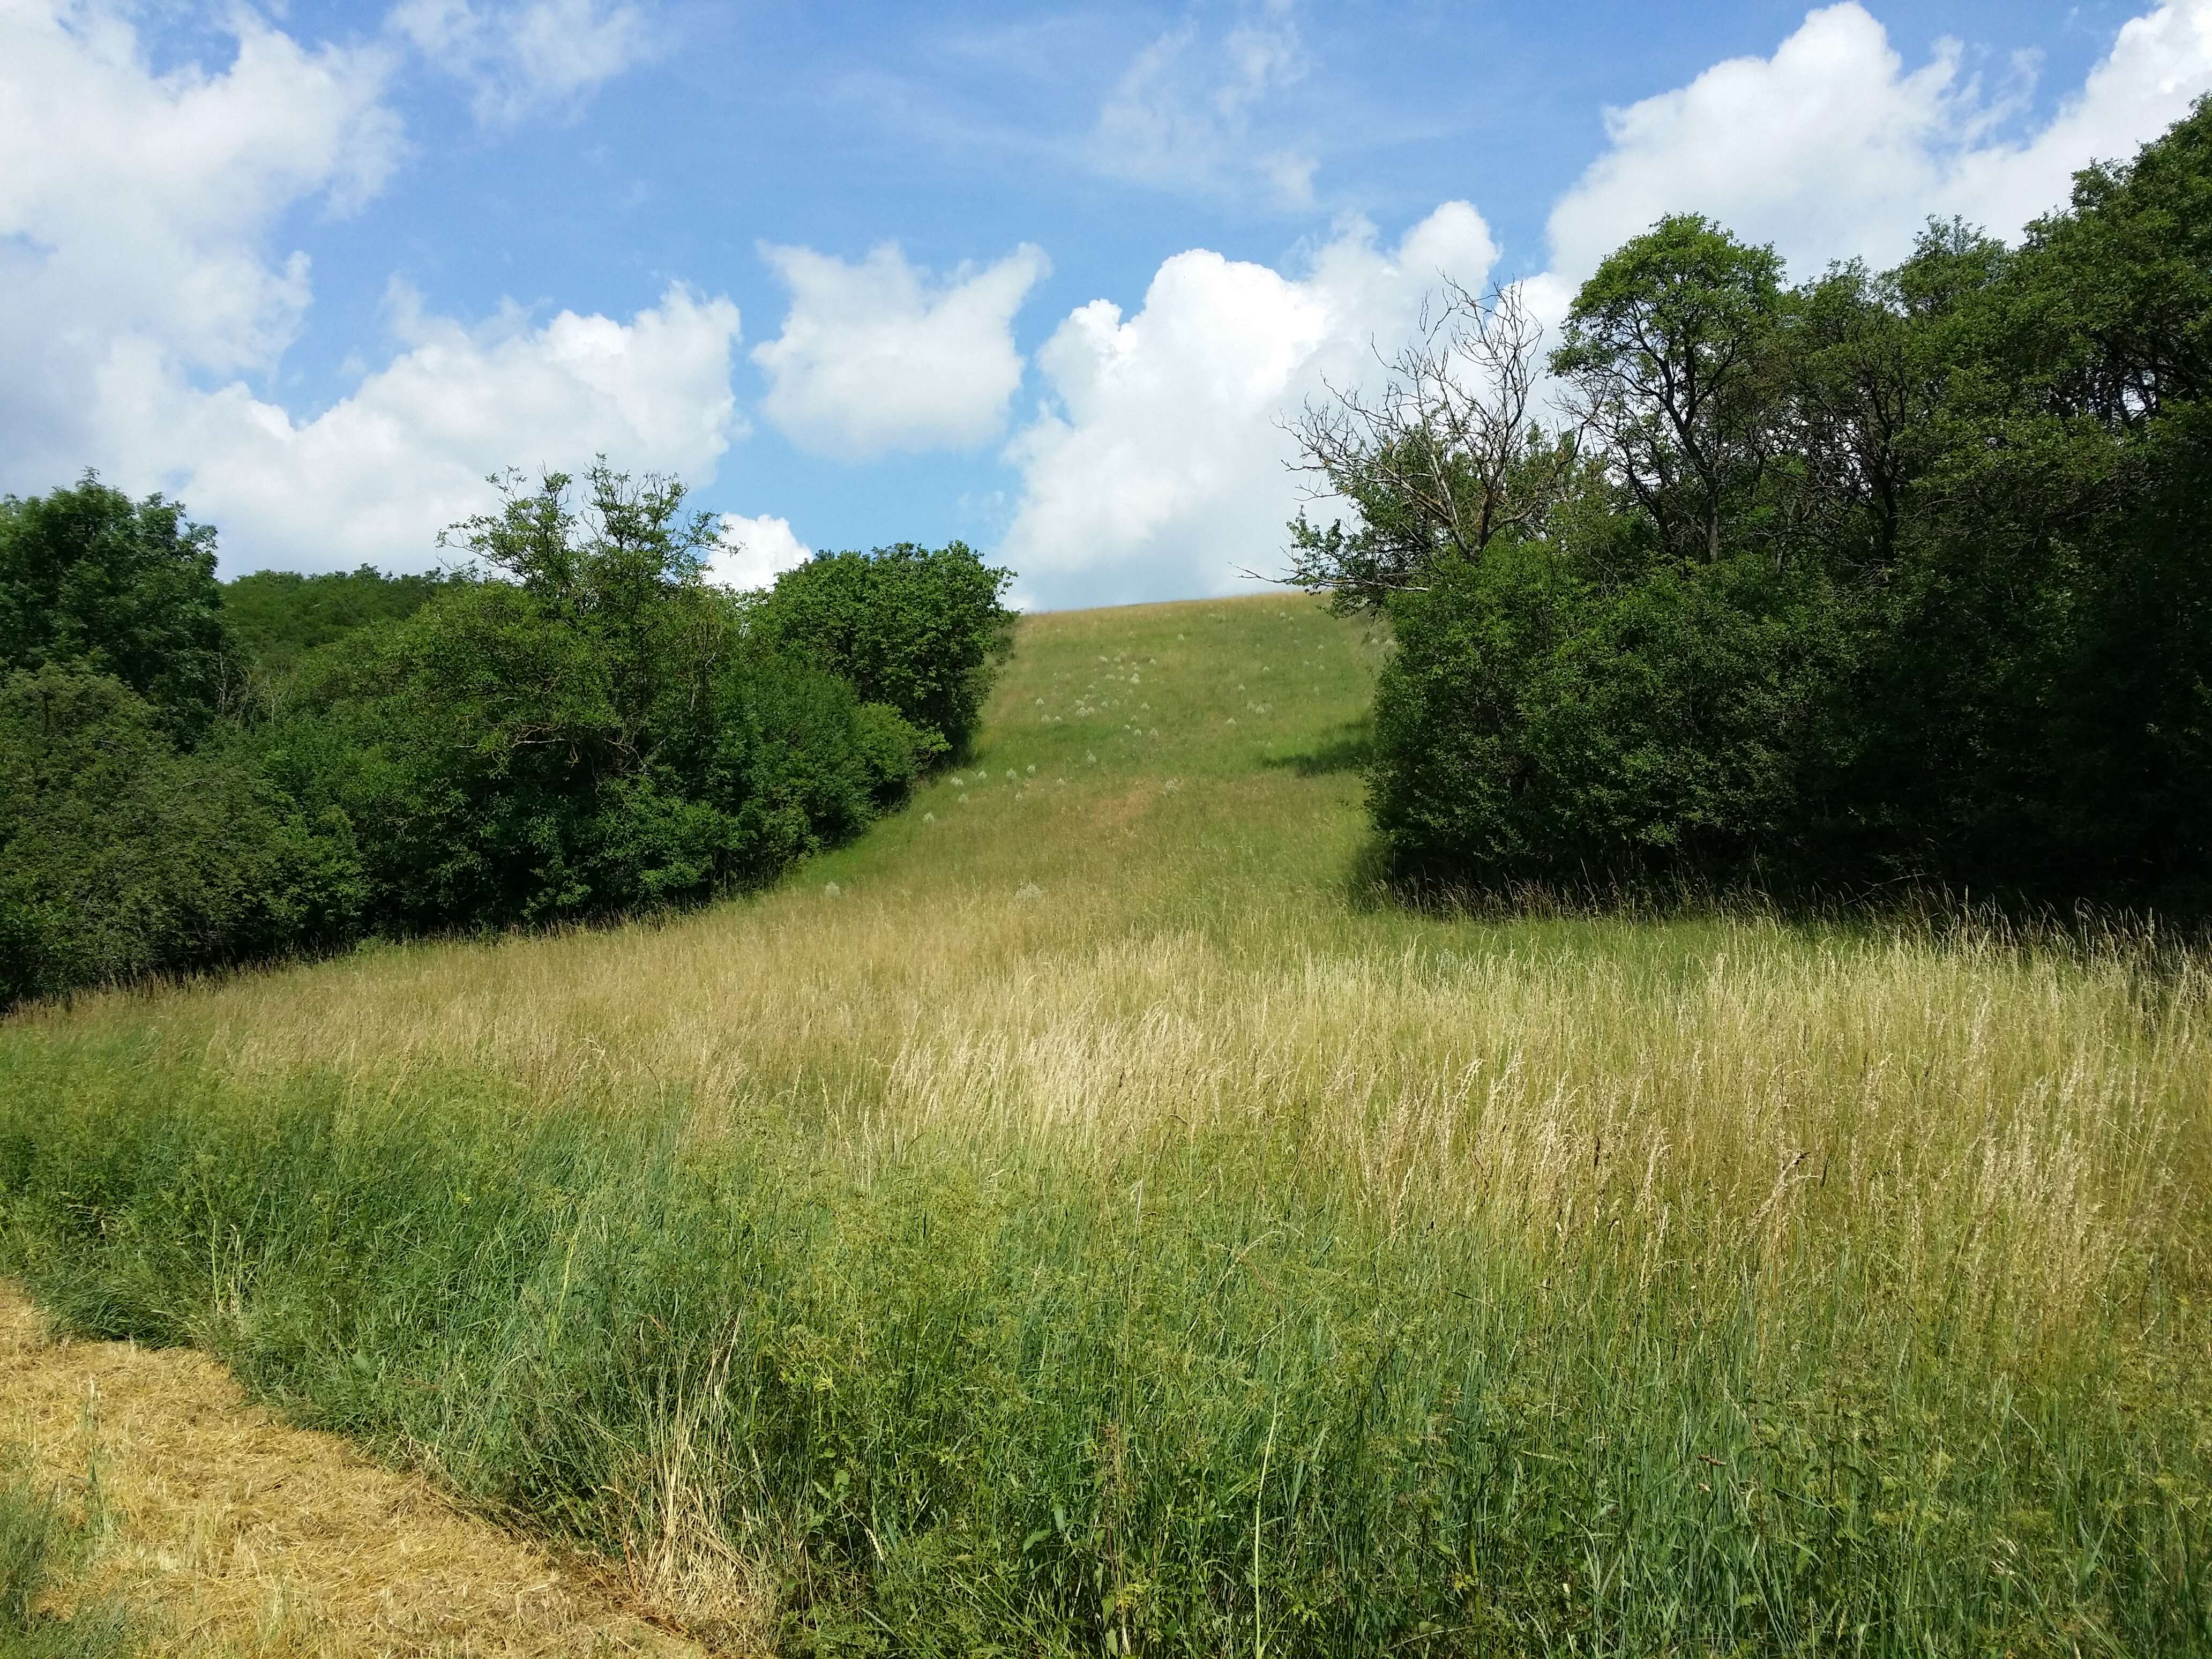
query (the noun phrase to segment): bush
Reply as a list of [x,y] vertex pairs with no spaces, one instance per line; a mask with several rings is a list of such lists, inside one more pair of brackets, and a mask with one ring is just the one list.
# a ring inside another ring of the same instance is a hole
[[264,569],[222,585],[222,614],[239,653],[274,685],[286,681],[308,653],[358,629],[380,622],[404,620],[440,594],[454,578],[440,573],[387,576],[366,564],[351,572],[311,574]]
[[503,513],[465,527],[464,544],[511,579],[453,585],[404,623],[363,629],[303,670],[289,708],[257,740],[264,766],[295,798],[357,826],[374,926],[401,928],[508,923],[640,908],[767,878],[794,858],[855,834],[906,789],[926,741],[890,709],[867,706],[843,678],[773,647],[739,600],[700,580],[706,525],[680,522],[681,489],[656,479],[636,485],[600,466],[582,514],[571,511],[558,474],[528,495],[512,489]]
[[[795,859],[854,836],[903,795],[942,738],[857,690],[838,654],[766,620],[764,605],[703,582],[713,520],[684,514],[682,485],[657,477],[637,482],[599,465],[577,503],[562,474],[527,490],[510,474],[501,509],[454,527],[448,538],[481,567],[447,579],[258,575],[232,588],[240,634],[284,695],[238,698],[208,532],[155,497],[137,505],[94,482],[0,510],[0,606],[15,606],[14,673],[0,682],[0,1007],[27,996],[340,944],[367,929],[402,931],[503,925],[640,910],[769,879]],[[969,721],[1005,623],[995,598],[1005,579],[957,549],[887,555],[901,576],[827,594],[877,679],[955,722]],[[915,615],[871,619],[863,608],[911,601]]]
[[868,554],[850,551],[822,556],[781,575],[759,612],[759,624],[776,644],[849,679],[866,702],[886,704],[924,733],[934,755],[963,756],[973,737],[995,667],[1010,648],[1013,616],[1000,602],[1012,573],[987,567],[968,546],[957,541],[938,550],[903,543]]
[[1823,742],[1826,691],[1847,646],[1820,589],[1753,558],[1686,568],[1668,561],[1634,583],[1608,586],[1550,547],[1513,539],[1494,541],[1480,560],[1442,565],[1427,589],[1393,601],[1398,648],[1378,684],[1372,812],[1407,868],[1489,878],[1620,878],[1680,868],[1730,870],[1796,826],[1805,757]]
[[361,880],[347,825],[329,814],[311,822],[243,759],[219,749],[179,753],[155,708],[113,678],[49,666],[34,674],[18,672],[0,686],[0,1006],[18,997],[258,958],[348,933],[362,897]]

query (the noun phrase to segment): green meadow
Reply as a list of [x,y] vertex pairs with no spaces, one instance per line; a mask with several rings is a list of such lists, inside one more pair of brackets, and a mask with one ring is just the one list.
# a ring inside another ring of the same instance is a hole
[[905,809],[763,894],[613,928],[369,945],[333,960],[27,1007],[0,1025],[0,1260],[70,1329],[208,1348],[285,1412],[433,1473],[471,1504],[617,1565],[665,1616],[722,1648],[802,1654],[2170,1655],[2212,1650],[2212,959],[2145,934],[2037,934],[1916,919],[1799,921],[1750,905],[1458,911],[1396,900],[1373,882],[1360,769],[1380,641],[1309,600],[1267,598],[1027,617],[969,764],[926,782]]

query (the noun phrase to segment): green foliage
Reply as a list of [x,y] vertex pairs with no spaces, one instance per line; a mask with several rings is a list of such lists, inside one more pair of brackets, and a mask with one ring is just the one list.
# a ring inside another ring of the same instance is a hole
[[214,531],[186,521],[183,507],[155,495],[136,503],[88,471],[77,485],[40,497],[0,499],[0,674],[53,666],[112,676],[155,706],[173,727],[189,737],[204,729],[223,702],[228,647],[215,571]]
[[528,921],[653,906],[769,877],[791,860],[853,835],[905,793],[922,740],[890,710],[865,705],[845,679],[773,647],[741,602],[700,580],[712,532],[707,516],[682,519],[683,488],[657,477],[636,485],[602,465],[592,469],[583,507],[572,507],[562,474],[526,493],[510,477],[504,509],[457,528],[456,541],[507,579],[453,585],[403,623],[361,632],[312,662],[297,680],[292,705],[255,739],[264,765],[293,797],[358,826],[373,923],[393,928]]
[[1391,602],[1404,651],[1382,685],[1374,798],[1378,826],[1404,864],[1486,879],[1697,873],[1857,886],[1900,877],[2068,903],[2081,897],[2196,908],[2212,895],[2212,834],[2198,805],[2212,790],[2212,103],[2205,104],[2130,164],[2082,173],[2072,202],[2012,251],[1956,225],[1934,225],[1904,265],[1879,276],[1850,264],[1785,292],[1774,258],[1700,219],[1668,219],[1610,258],[1578,296],[1553,363],[1580,397],[1593,462],[1536,534],[1494,544]]
[[366,564],[352,572],[308,575],[289,571],[263,570],[222,585],[222,615],[237,649],[274,683],[286,681],[308,653],[330,644],[359,629],[384,622],[404,620],[440,595],[455,578],[438,573],[386,576]]
[[759,612],[759,625],[783,648],[850,679],[866,702],[887,704],[930,739],[933,751],[955,757],[964,753],[972,738],[995,668],[1010,647],[1012,616],[1000,602],[1012,574],[988,567],[963,544],[955,542],[938,550],[903,543],[868,554],[848,552],[820,556],[780,576]]
[[1668,562],[1636,582],[1607,581],[1604,561],[1571,562],[1551,547],[1516,539],[1495,544],[1482,560],[1440,565],[1430,586],[1393,601],[1398,650],[1378,685],[1372,808],[1377,824],[1412,866],[1443,848],[1442,870],[1510,878],[1531,872],[1599,878],[1743,863],[1791,825],[1806,753],[1818,750],[1829,716],[1824,701],[1849,647],[1822,585],[1754,556],[1684,565]]
[[2212,245],[2197,216],[2212,191],[2212,103],[2205,103],[2126,167],[2092,167],[2078,179],[2072,209],[2043,220],[2008,257],[1932,238],[1917,264],[1962,267],[1940,284],[1948,303],[1926,317],[1929,356],[1949,372],[1922,447],[1908,526],[1908,556],[1882,594],[1883,647],[1869,688],[1875,763],[1852,782],[1896,814],[1910,856],[1935,849],[1972,878],[2021,881],[2064,895],[2100,890],[2204,901],[2212,860],[2201,803],[2212,784],[2212,569],[2203,559],[2212,482]]
[[156,709],[116,679],[50,665],[0,684],[0,1000],[246,960],[345,935],[362,899],[349,827],[326,814],[311,821],[241,757],[219,745],[179,752]]
[[1771,343],[1783,308],[1779,260],[1770,248],[1747,246],[1701,216],[1667,217],[1606,259],[1578,292],[1551,364],[1579,393],[1583,421],[1606,444],[1620,483],[1649,519],[1662,547],[1679,557],[1715,559],[1722,556],[1723,529],[1757,489],[1770,453],[1763,392]]
[[[502,507],[454,527],[447,538],[472,564],[455,578],[254,575],[221,591],[212,580],[212,535],[155,498],[138,506],[96,483],[0,507],[0,617],[14,619],[15,670],[0,684],[0,1001],[341,945],[363,932],[502,925],[652,908],[770,878],[793,860],[849,838],[902,799],[939,739],[853,684],[848,664],[941,718],[972,720],[991,644],[1004,642],[999,585],[964,550],[886,556],[899,574],[792,607],[805,618],[836,614],[842,653],[701,579],[714,540],[710,515],[685,514],[680,483],[616,474],[600,463],[574,500],[568,477],[501,477]],[[223,604],[261,685],[217,718],[227,670]],[[867,606],[911,604],[913,613],[872,620]]]

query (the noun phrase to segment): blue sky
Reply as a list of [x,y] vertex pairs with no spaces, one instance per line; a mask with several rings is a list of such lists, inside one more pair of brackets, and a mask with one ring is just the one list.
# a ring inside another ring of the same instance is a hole
[[2003,234],[2060,198],[2074,167],[2133,149],[2212,86],[2212,0],[1724,5],[1591,3],[768,7],[605,0],[404,0],[388,8],[306,3],[279,9],[0,0],[0,278],[18,298],[0,325],[0,489],[43,490],[89,465],[131,489],[167,488],[221,529],[226,569],[430,564],[437,526],[483,504],[490,467],[617,464],[678,471],[730,525],[729,579],[754,581],[806,550],[960,537],[1015,565],[1027,603],[1063,605],[1237,591],[1240,567],[1273,568],[1296,495],[1277,421],[1321,385],[1358,379],[1443,271],[1473,283],[1528,279],[1539,313],[1553,315],[1601,252],[1663,211],[1701,210],[1779,247],[1802,273],[1845,253],[1893,258],[1929,214],[1960,212]]

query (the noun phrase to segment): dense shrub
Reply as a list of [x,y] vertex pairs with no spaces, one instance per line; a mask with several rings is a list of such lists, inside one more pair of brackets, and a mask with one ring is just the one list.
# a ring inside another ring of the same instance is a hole
[[726,599],[702,590],[695,596],[720,648],[691,661],[697,678],[636,726],[625,722],[616,692],[619,665],[556,620],[525,589],[490,583],[448,596],[404,625],[371,633],[328,662],[259,739],[264,765],[296,798],[335,810],[364,829],[362,849],[378,925],[398,927],[526,921],[647,905],[767,878],[793,859],[857,834],[911,781],[921,740],[892,711],[861,703],[846,681],[744,641]]
[[1378,827],[1401,865],[1479,879],[1635,878],[1656,872],[1861,885],[1903,877],[2028,896],[2197,906],[2212,883],[2212,102],[2124,166],[2084,172],[2069,210],[2039,222],[2015,250],[1956,226],[1933,226],[1905,265],[1880,276],[1848,264],[1793,291],[1780,285],[1773,257],[1697,218],[1668,219],[1607,259],[1578,295],[1551,364],[1580,400],[1585,459],[1545,513],[1471,550],[1446,550],[1387,597],[1401,649],[1381,684],[1372,798]]
[[1411,866],[1443,851],[1442,869],[1593,877],[1656,872],[1677,865],[1739,864],[1794,824],[1805,757],[1828,737],[1827,687],[1848,647],[1820,584],[1752,556],[1688,567],[1668,563],[1635,583],[1614,584],[1552,547],[1514,538],[1493,543],[1482,559],[1441,563],[1430,586],[1394,601],[1398,648],[1378,687],[1373,813]]
[[904,543],[869,554],[846,552],[821,556],[780,576],[760,613],[760,624],[780,645],[849,679],[865,701],[889,705],[933,740],[933,747],[949,757],[963,753],[975,732],[994,666],[1009,647],[1013,616],[1000,602],[1012,573],[987,567],[971,550],[957,541],[934,550]]
[[362,900],[362,885],[348,824],[329,813],[310,820],[242,757],[215,745],[180,753],[155,708],[113,678],[51,666],[0,683],[0,1005],[18,996],[243,960],[346,933]]
[[772,874],[791,859],[857,832],[910,783],[923,739],[890,709],[866,705],[838,676],[779,652],[753,627],[746,604],[700,580],[709,526],[680,520],[681,489],[654,479],[637,487],[601,466],[592,474],[586,506],[572,511],[560,476],[462,529],[461,544],[508,579],[453,585],[404,623],[361,631],[301,673],[289,710],[260,738],[265,765],[293,796],[360,827],[373,918],[392,927],[518,921],[652,905]]
[[[213,535],[158,498],[137,505],[93,481],[0,510],[0,600],[20,622],[0,695],[0,1007],[21,997],[338,944],[362,933],[494,926],[647,908],[769,878],[796,858],[854,836],[902,797],[943,738],[855,686],[859,672],[965,732],[1004,634],[999,585],[964,549],[887,555],[901,578],[805,590],[847,642],[834,651],[803,628],[769,625],[763,604],[702,580],[714,530],[671,479],[633,481],[598,465],[578,501],[557,473],[531,490],[507,477],[503,507],[449,533],[469,565],[445,578],[256,576],[232,586],[229,631],[213,574]],[[865,607],[913,600],[915,614],[872,620]]]
[[365,564],[351,572],[306,574],[292,571],[263,570],[222,584],[222,605],[225,623],[240,655],[272,685],[283,684],[308,653],[363,627],[409,617],[466,573],[386,575]]

